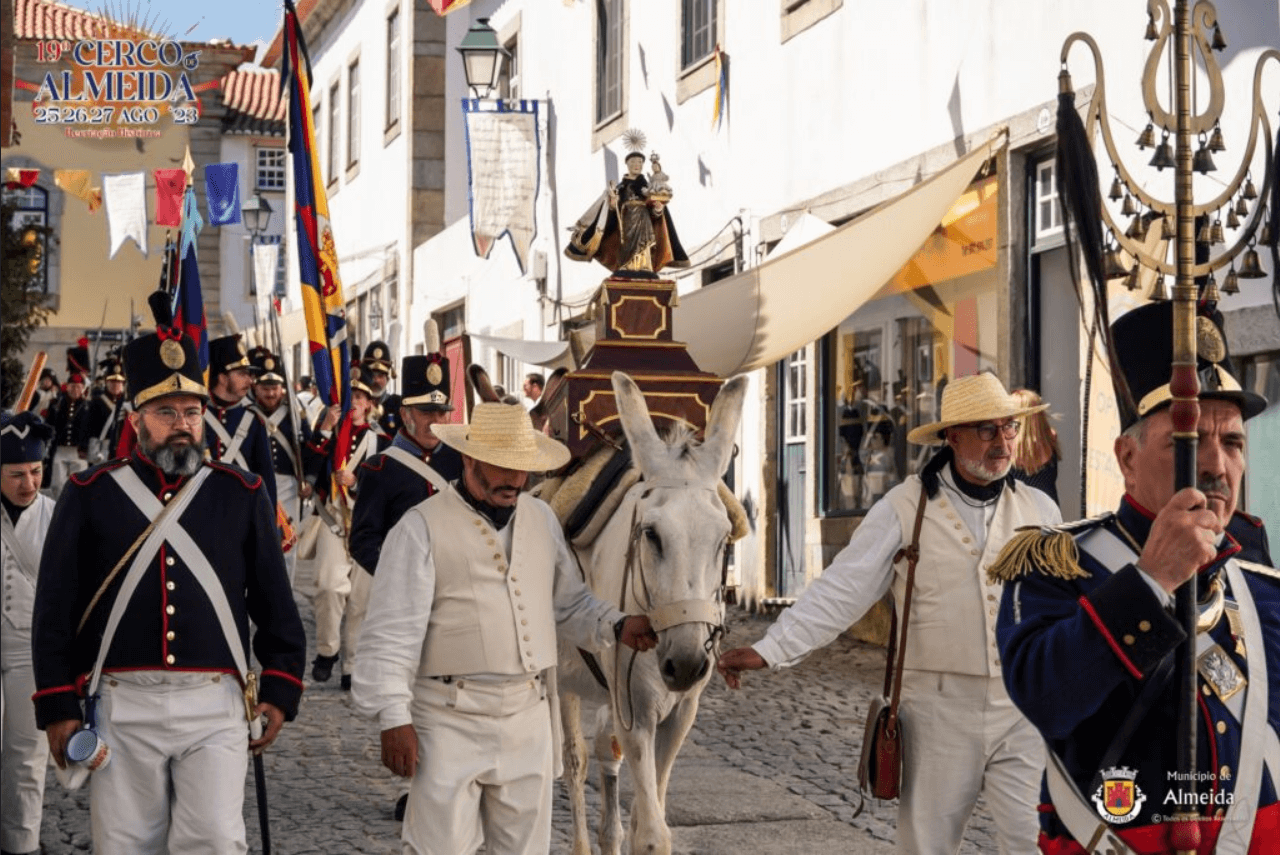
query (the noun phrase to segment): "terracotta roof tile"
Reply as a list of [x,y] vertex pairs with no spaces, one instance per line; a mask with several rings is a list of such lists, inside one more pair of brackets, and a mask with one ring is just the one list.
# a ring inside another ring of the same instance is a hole
[[227,112],[222,125],[226,132],[237,132],[283,134],[287,103],[280,93],[280,74],[276,71],[235,70],[226,75],[221,79],[222,100]]

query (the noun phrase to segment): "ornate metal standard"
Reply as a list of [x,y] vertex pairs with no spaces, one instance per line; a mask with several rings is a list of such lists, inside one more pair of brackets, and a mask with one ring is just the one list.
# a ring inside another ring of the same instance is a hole
[[[1122,228],[1110,207],[1101,203],[1099,186],[1096,208],[1107,233],[1102,246],[1088,247],[1090,230],[1074,210],[1095,285],[1095,299],[1106,300],[1106,287],[1095,281],[1124,277],[1129,288],[1137,288],[1141,268],[1157,274],[1150,299],[1167,299],[1163,277],[1174,275],[1174,353],[1170,383],[1175,443],[1175,490],[1196,484],[1198,397],[1196,322],[1197,303],[1215,305],[1223,294],[1237,293],[1239,278],[1262,278],[1256,247],[1258,232],[1269,216],[1264,200],[1277,198],[1272,189],[1277,180],[1271,126],[1263,99],[1262,78],[1268,60],[1280,61],[1280,50],[1264,50],[1255,67],[1247,137],[1236,172],[1211,199],[1197,203],[1194,198],[1194,176],[1218,170],[1213,155],[1226,151],[1221,125],[1225,96],[1221,69],[1213,53],[1226,47],[1213,3],[1175,0],[1172,15],[1167,0],[1148,0],[1147,39],[1154,42],[1142,74],[1142,98],[1150,120],[1136,142],[1139,149],[1154,148],[1149,167],[1174,170],[1173,199],[1161,200],[1135,179],[1118,151],[1108,117],[1102,59],[1096,41],[1081,31],[1066,38],[1061,55],[1060,93],[1072,93],[1067,61],[1072,47],[1082,42],[1093,55],[1097,86],[1083,114],[1085,137],[1090,144],[1099,136],[1114,171],[1108,197],[1131,222]],[[1179,658],[1183,681],[1180,702],[1180,767],[1193,787],[1195,780],[1197,708],[1195,654],[1197,591],[1194,577],[1178,591],[1178,610],[1189,637]],[[1174,842],[1179,851],[1194,851],[1199,843],[1198,817],[1193,812],[1175,817]],[[1197,89],[1197,65],[1208,83],[1208,103]],[[1260,194],[1253,175],[1261,138]],[[1147,231],[1159,219],[1161,230],[1154,241]],[[1262,243],[1273,245],[1277,235],[1262,232]],[[1170,239],[1175,243],[1172,261],[1163,250]],[[1228,268],[1219,291],[1215,272]],[[1228,245],[1227,230],[1235,233]],[[1271,210],[1272,223],[1280,211]]]

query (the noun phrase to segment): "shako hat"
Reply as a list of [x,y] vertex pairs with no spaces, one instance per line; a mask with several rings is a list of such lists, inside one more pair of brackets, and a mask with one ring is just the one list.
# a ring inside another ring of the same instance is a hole
[[209,343],[209,377],[211,381],[220,374],[226,373],[235,368],[252,368],[242,337],[239,332],[213,339]]
[[393,364],[391,360],[391,352],[389,347],[384,341],[372,341],[365,350],[361,364],[375,371],[389,374],[393,374]]
[[370,366],[363,364],[352,366],[351,389],[362,391],[371,397],[376,399],[378,394],[374,390],[375,381],[372,375],[373,370]]
[[[1125,429],[1173,401],[1169,386],[1173,353],[1173,305],[1170,300],[1145,304],[1122,315],[1112,325],[1115,355],[1137,410],[1121,428]],[[1268,405],[1263,396],[1244,389],[1232,371],[1221,312],[1200,310],[1195,320],[1197,351],[1197,371],[1200,387],[1199,398],[1229,400],[1238,404],[1246,420],[1262,412]]]
[[927,445],[943,442],[942,431],[951,426],[1009,418],[1019,418],[1047,409],[1048,403],[1028,408],[1020,406],[1016,398],[1008,393],[998,377],[988,371],[977,374],[958,378],[947,384],[942,395],[940,420],[919,426],[908,433],[907,438],[912,443]]
[[33,463],[44,459],[48,444],[54,435],[54,429],[33,412],[26,411],[15,414],[6,413],[0,414],[0,463],[8,464]]
[[204,384],[204,373],[200,366],[195,342],[179,328],[171,326],[172,318],[168,293],[157,290],[149,296],[148,301],[157,325],[156,333],[139,337],[125,345],[123,355],[127,384],[127,393],[135,408],[158,398],[171,395],[191,395],[204,399],[208,399],[208,391]]
[[446,444],[463,454],[489,464],[518,471],[538,472],[558,469],[570,461],[570,451],[566,446],[534,429],[529,415],[522,405],[485,402],[477,405],[473,411],[471,423],[457,425],[433,424],[430,429]]
[[88,347],[88,339],[81,337],[76,347],[66,348],[66,368],[69,375],[73,374],[88,375],[90,371],[90,359]]
[[256,373],[255,382],[259,384],[283,384],[287,382],[283,372],[283,367],[279,358],[266,347],[259,346],[252,349],[248,354],[251,369]]
[[411,355],[403,358],[401,364],[402,405],[415,407],[426,411],[448,412],[454,409],[450,401],[450,363],[441,351],[437,322],[430,318],[425,325],[425,343],[426,355]]
[[125,377],[123,363],[118,359],[112,359],[103,363],[100,378],[105,381],[114,380],[125,381]]

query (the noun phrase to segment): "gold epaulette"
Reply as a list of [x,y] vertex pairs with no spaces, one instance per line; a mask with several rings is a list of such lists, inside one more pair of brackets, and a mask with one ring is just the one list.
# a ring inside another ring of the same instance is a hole
[[988,571],[988,580],[992,583],[1009,582],[1020,578],[1034,571],[1061,579],[1081,578],[1090,575],[1079,565],[1079,553],[1074,536],[1071,532],[1055,528],[1033,526],[1023,528],[1005,545],[997,559]]

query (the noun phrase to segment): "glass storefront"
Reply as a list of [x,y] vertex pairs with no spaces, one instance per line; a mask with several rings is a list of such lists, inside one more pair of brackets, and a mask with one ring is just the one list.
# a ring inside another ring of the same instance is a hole
[[822,507],[825,514],[863,512],[905,477],[920,470],[931,454],[931,447],[907,444],[906,435],[913,427],[936,420],[944,387],[950,379],[996,368],[998,343],[997,310],[1000,288],[996,273],[996,229],[998,182],[994,177],[972,184],[909,263],[866,304],[841,322],[821,343],[822,421]]

